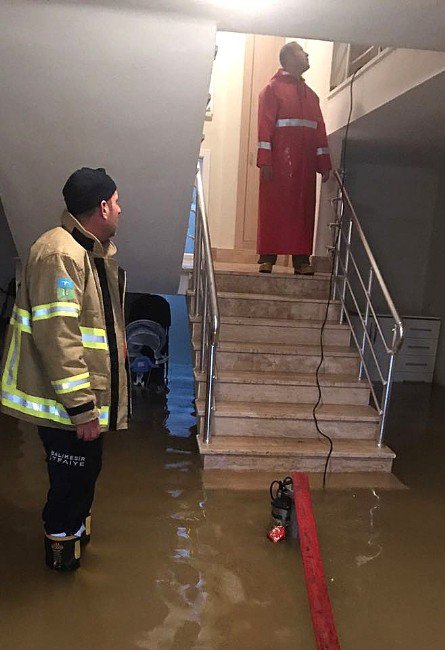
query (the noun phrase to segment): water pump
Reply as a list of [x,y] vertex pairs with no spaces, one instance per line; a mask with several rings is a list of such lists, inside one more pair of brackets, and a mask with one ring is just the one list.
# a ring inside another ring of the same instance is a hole
[[292,478],[288,476],[281,480],[274,480],[270,486],[271,508],[271,528],[266,535],[272,542],[276,543],[290,536],[297,540],[298,534],[297,522],[295,512],[293,486]]

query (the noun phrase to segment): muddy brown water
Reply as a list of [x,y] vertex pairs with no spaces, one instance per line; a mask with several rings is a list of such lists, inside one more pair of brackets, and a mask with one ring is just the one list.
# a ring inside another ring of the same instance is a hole
[[[1,476],[0,643],[2,650],[84,649],[125,650],[134,648],[187,650],[315,648],[300,556],[296,543],[271,544],[264,536],[269,516],[268,482],[246,476],[240,484],[223,474],[212,485],[202,474],[194,434],[192,369],[172,366],[169,396],[139,395],[135,401],[135,415],[130,432],[107,435],[103,471],[99,480],[93,516],[93,540],[82,556],[82,568],[74,574],[57,574],[44,567],[40,510],[47,487],[43,454],[34,428],[0,417]],[[371,477],[365,487],[354,487],[349,479],[328,482],[327,491],[313,490],[313,501],[327,580],[342,650],[444,649],[445,645],[445,519],[444,514],[445,478],[445,389],[411,386],[397,391],[391,422],[391,442],[399,453],[394,474],[410,489],[397,489],[397,481],[387,489]]]

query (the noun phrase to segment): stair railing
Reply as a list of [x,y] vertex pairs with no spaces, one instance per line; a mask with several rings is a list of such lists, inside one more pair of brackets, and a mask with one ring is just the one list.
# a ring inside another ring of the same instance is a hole
[[[330,248],[335,254],[332,294],[333,300],[339,299],[341,304],[340,324],[347,320],[360,357],[359,379],[367,378],[370,387],[372,399],[380,417],[378,440],[379,448],[384,443],[393,379],[395,358],[403,342],[404,332],[403,323],[395,306],[364,233],[357,215],[340,174],[336,171],[334,176],[338,186],[337,197],[332,200],[336,215],[336,221],[330,225],[335,231],[334,246]],[[375,297],[378,291],[379,305],[384,305],[384,309],[389,311],[393,321],[391,341],[387,341],[383,332],[375,304]],[[382,364],[378,357],[378,350],[383,348],[386,355],[386,363]],[[378,387],[379,381],[382,388],[380,397]],[[369,333],[371,322],[373,326],[373,334]],[[378,381],[372,381],[376,376]]]
[[201,324],[200,357],[200,371],[205,374],[206,382],[205,409],[203,427],[203,441],[208,444],[212,435],[215,406],[214,387],[216,372],[216,354],[220,328],[220,318],[210,238],[204,195],[201,167],[199,163],[195,182],[196,202],[194,247],[192,281],[192,313],[194,317],[199,317]]

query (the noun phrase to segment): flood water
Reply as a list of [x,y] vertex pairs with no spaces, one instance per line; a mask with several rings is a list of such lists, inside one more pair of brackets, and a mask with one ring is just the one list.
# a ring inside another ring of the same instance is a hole
[[[220,473],[214,481],[202,474],[194,433],[192,370],[186,366],[171,366],[170,393],[166,396],[141,394],[136,397],[134,419],[130,431],[107,435],[103,467],[93,512],[93,539],[82,555],[81,568],[73,574],[59,574],[44,567],[40,512],[47,488],[46,469],[41,445],[33,428],[2,416],[0,420],[1,475],[0,640],[1,650],[86,649],[122,650],[140,648],[153,650],[294,649],[311,650],[315,647],[299,550],[294,541],[273,545],[264,537],[269,518],[268,477],[242,475],[239,481]],[[399,453],[394,472],[408,489],[394,481],[384,488],[370,477],[359,489],[350,481],[328,481],[327,490],[313,489],[313,502],[326,574],[342,650],[442,649],[445,645],[445,479],[444,390],[413,386],[397,391],[391,425],[393,445]]]

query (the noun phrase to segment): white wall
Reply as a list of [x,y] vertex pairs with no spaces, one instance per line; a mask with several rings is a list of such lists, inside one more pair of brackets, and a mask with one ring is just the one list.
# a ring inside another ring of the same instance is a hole
[[[445,53],[414,50],[399,49],[395,50],[387,50],[363,67],[355,77],[353,89],[353,110],[350,120],[354,121],[386,104],[415,87],[436,76],[445,70]],[[347,80],[329,94],[327,102],[326,124],[328,134],[332,134],[345,126],[347,122],[350,108],[350,80]]]
[[[330,91],[330,83],[333,49],[333,42],[305,39],[299,39],[287,38],[286,41],[297,40],[309,55],[310,68],[304,75],[306,82],[314,92],[316,92],[320,100],[320,107],[325,120],[326,120],[328,108],[328,98]],[[327,255],[325,246],[327,242],[326,233],[319,234],[320,224],[322,229],[326,230],[325,221],[320,217],[324,214],[323,207],[320,202],[322,199],[322,187],[321,178],[317,173],[316,210],[316,217],[315,222],[313,254],[319,256],[325,257]]]
[[[324,115],[326,109],[328,96],[330,92],[330,82],[333,48],[333,42],[298,38],[299,37],[286,37],[286,42],[297,41],[309,55],[310,68],[304,75],[305,81],[310,87],[320,97],[320,106]],[[277,62],[277,69],[279,64]]]
[[192,189],[200,143],[214,50],[215,26],[212,21],[119,8],[113,9],[81,3],[46,2],[4,1],[0,7],[0,84],[2,95],[0,114],[0,193],[19,253],[24,256],[29,245],[41,231],[56,224],[63,207],[61,189],[68,175],[80,166],[104,166],[117,181],[123,209],[121,232],[118,237],[119,261],[129,272],[129,290],[175,293],[179,282]]
[[202,149],[210,152],[209,161],[210,170],[209,179],[209,196],[208,207],[212,246],[220,248],[234,248],[235,239],[236,205],[239,162],[240,137],[246,34],[218,33],[216,39],[218,50],[212,73],[212,100],[213,114],[211,120],[205,122],[204,129],[205,139],[202,145]]

